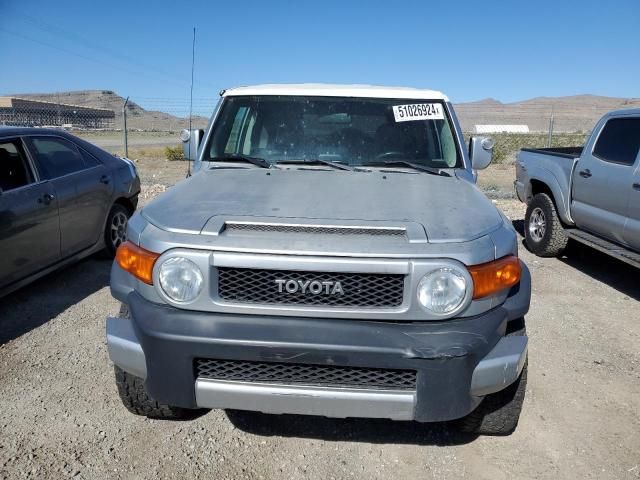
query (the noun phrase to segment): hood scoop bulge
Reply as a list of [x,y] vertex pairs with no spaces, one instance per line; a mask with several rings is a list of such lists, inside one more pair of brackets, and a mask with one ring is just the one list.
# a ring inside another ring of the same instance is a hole
[[214,216],[208,220],[201,232],[205,235],[224,236],[248,236],[277,235],[350,237],[361,236],[390,241],[416,243],[426,243],[427,239],[424,229],[421,225],[414,223],[400,224],[396,222],[348,221],[341,221],[317,219],[248,218]]

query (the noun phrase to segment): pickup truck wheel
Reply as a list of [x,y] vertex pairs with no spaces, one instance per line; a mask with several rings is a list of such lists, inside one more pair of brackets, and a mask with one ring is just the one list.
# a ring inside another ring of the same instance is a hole
[[559,218],[553,201],[549,195],[545,193],[538,193],[533,198],[527,207],[524,230],[526,245],[535,254],[542,257],[552,257],[560,255],[567,245],[568,239],[563,226]]
[[[458,428],[464,432],[488,435],[508,435],[514,431],[518,423],[525,396],[527,373],[527,363],[526,361],[520,376],[513,384],[503,390],[486,396],[475,410],[465,417],[457,421]],[[526,335],[526,330],[524,326],[520,328],[516,326],[514,330],[508,333],[507,336],[519,336]],[[524,325],[523,318],[520,323]]]
[[[120,398],[124,406],[133,414],[156,419],[179,420],[184,420],[193,418],[202,413],[202,410],[188,409],[168,405],[160,403],[149,396],[144,385],[144,380],[129,373],[114,365],[116,384]],[[121,303],[119,314],[120,318],[130,318],[129,308],[126,304]]]
[[114,258],[116,251],[120,244],[126,240],[126,231],[128,219],[130,218],[131,214],[125,207],[119,204],[114,204],[111,209],[108,215],[104,233],[105,251],[107,258]]

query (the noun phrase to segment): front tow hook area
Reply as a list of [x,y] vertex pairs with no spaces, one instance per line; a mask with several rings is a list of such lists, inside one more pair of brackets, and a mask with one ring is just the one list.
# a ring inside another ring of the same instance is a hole
[[524,336],[511,336],[500,339],[496,345],[479,363],[474,370],[472,377],[471,388],[471,395],[476,396],[483,396],[503,390],[517,380],[524,366],[527,357],[528,345],[528,337]]
[[145,356],[141,346],[135,334],[131,320],[126,318],[108,317],[106,324],[107,346],[109,356],[112,362],[123,370],[140,378],[145,379],[147,375],[146,362]]

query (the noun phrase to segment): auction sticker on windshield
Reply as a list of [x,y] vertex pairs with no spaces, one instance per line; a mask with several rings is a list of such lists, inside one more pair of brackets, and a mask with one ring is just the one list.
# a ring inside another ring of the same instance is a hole
[[444,115],[442,105],[438,103],[426,103],[422,104],[414,104],[393,106],[394,117],[396,122],[424,120],[444,120]]

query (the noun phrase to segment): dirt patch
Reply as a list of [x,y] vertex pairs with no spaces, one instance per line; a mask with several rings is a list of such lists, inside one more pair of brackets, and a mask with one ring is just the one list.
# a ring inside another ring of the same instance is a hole
[[[119,310],[107,287],[110,262],[93,258],[42,279],[0,301],[0,329],[5,335],[0,346],[0,478],[161,478],[342,479],[433,478],[444,479],[579,478],[612,479],[640,478],[640,328],[638,271],[592,251],[572,246],[562,259],[540,259],[521,248],[521,255],[533,275],[533,298],[526,324],[530,338],[529,375],[524,409],[517,432],[506,438],[463,436],[443,425],[349,419],[343,420],[298,416],[274,416],[251,413],[213,411],[191,422],[152,421],[130,415],[120,403],[105,346],[105,317]],[[142,203],[185,176],[186,163],[141,159],[138,165],[144,182]],[[512,199],[497,199],[496,203],[514,222],[523,218],[524,207]],[[496,168],[481,173],[481,182],[511,182],[513,171]]]

